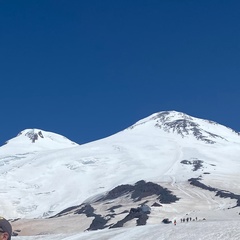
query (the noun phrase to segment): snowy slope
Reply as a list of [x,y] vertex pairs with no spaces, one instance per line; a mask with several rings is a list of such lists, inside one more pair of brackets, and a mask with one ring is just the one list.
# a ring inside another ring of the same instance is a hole
[[30,152],[45,150],[54,149],[58,149],[67,148],[75,146],[79,145],[78,144],[73,142],[68,139],[67,138],[55,133],[45,131],[38,129],[25,129],[25,130],[21,132],[14,138],[7,141],[5,145],[1,146],[1,153],[10,154],[16,154]]
[[149,239],[147,240],[190,240],[194,239],[199,240],[239,240],[240,236],[239,221],[205,221],[193,222],[186,224],[168,225],[160,224],[162,225],[157,224],[145,226],[138,227],[101,230],[89,232],[85,232],[76,234],[68,234],[46,235],[30,237],[18,237],[15,239],[24,240],[90,240],[120,240],[125,239],[130,240],[134,239],[143,240]]
[[6,144],[0,147],[0,181],[1,185],[0,190],[2,210],[2,215],[9,215],[9,217],[16,217],[24,215],[31,211],[40,203],[35,203],[39,199],[37,191],[39,183],[45,184],[44,176],[49,163],[45,162],[44,161],[40,169],[31,164],[42,154],[46,156],[48,155],[48,151],[52,152],[58,149],[64,149],[76,147],[78,144],[73,142],[66,138],[58,134],[45,131],[38,129],[26,129],[18,134],[16,137],[6,142]]
[[[230,197],[222,198],[216,195],[217,190],[224,190],[237,196],[240,195],[240,135],[231,129],[211,121],[195,118],[179,112],[171,111],[157,113],[139,121],[132,126],[110,137],[82,145],[78,145],[60,136],[40,130],[34,130],[38,135],[38,139],[34,142],[28,135],[29,130],[23,131],[21,135],[11,140],[5,145],[0,148],[0,194],[1,214],[10,218],[32,218],[48,216],[52,216],[67,208],[89,202],[101,213],[106,212],[105,203],[94,203],[94,200],[98,199],[112,189],[123,184],[134,184],[141,180],[157,183],[173,192],[180,200],[172,205],[165,204],[160,214],[157,210],[152,212],[148,222],[152,224],[167,216],[173,218],[179,219],[186,214],[198,211],[199,216],[205,217],[209,210],[216,212],[215,216],[229,208],[235,207],[238,200]],[[189,179],[198,179],[203,185],[212,187],[211,192],[190,184]],[[113,200],[115,205],[125,202],[127,207],[134,207],[133,203],[125,198]],[[237,212],[228,211],[229,218]],[[147,200],[151,202],[156,200],[153,196]],[[133,220],[125,226],[134,226]],[[46,137],[42,138],[38,133],[40,132]],[[116,219],[121,217],[115,215]]]

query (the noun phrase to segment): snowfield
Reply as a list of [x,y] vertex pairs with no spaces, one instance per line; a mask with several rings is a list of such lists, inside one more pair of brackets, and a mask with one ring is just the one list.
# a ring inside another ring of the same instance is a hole
[[[14,231],[18,236],[13,238],[22,239],[155,239],[240,239],[240,231],[238,226],[240,222],[240,134],[226,127],[211,121],[195,118],[179,112],[170,111],[157,113],[143,119],[126,129],[109,137],[83,145],[79,145],[58,134],[36,129],[28,129],[23,131],[15,138],[8,141],[6,145],[0,147],[0,193],[1,215],[11,220]],[[137,208],[145,204],[151,207],[151,212],[144,215],[129,215],[132,208]],[[161,223],[164,218],[168,218],[172,221],[177,219],[177,225]],[[181,219],[189,217],[198,221],[181,223]],[[123,228],[108,228],[114,225],[122,222]],[[170,198],[166,190],[170,191],[174,198]],[[89,229],[99,229],[95,231],[85,231]],[[156,208],[155,203],[161,204]]]
[[101,230],[90,232],[85,232],[77,234],[71,235],[57,234],[59,235],[49,235],[29,237],[13,237],[13,239],[26,240],[90,240],[120,240],[124,239],[131,240],[167,240],[190,240],[194,239],[199,240],[240,240],[240,235],[239,220],[219,221],[209,221],[205,220],[207,221],[203,221],[184,223],[179,223],[175,226],[172,224],[165,224],[141,226],[137,227],[114,229],[109,229]]

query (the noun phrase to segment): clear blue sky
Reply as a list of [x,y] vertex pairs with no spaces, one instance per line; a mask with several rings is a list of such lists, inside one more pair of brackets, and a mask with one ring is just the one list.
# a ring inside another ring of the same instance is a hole
[[166,110],[177,110],[196,117],[213,120],[240,132],[240,1],[223,0],[143,0],[43,0],[39,1],[27,0],[0,0],[0,65],[1,95],[0,145],[14,137],[21,131],[27,128],[38,128],[60,134],[80,144],[106,137],[126,128],[141,119],[153,113]]

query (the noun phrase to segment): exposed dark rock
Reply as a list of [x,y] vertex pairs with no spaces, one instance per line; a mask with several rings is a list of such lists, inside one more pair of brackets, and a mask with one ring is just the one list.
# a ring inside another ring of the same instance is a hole
[[145,205],[150,201],[146,200],[148,201],[144,201],[142,204],[141,202],[141,206]]
[[[195,122],[193,118],[187,115],[182,113],[178,113],[179,117],[179,119],[171,121],[170,122],[169,117],[168,115],[172,112],[166,111],[165,112],[161,112],[152,118],[153,119],[157,121],[157,124],[154,126],[161,128],[167,132],[175,132],[184,137],[187,135],[192,135],[197,139],[209,144],[213,144],[216,142],[211,139],[216,138],[225,139],[219,135],[203,130],[199,124]],[[204,120],[206,121],[210,124],[218,125],[217,124],[216,122],[210,121]]]
[[202,168],[203,168],[203,161],[201,160],[195,159],[197,160],[190,160],[192,161],[188,160],[182,160],[181,163],[184,164],[189,165],[193,165],[193,171],[196,171]]
[[216,192],[216,196],[218,196],[222,198],[229,198],[237,200],[237,203],[235,207],[236,207],[240,206],[240,195],[235,194],[231,192],[224,190],[219,190],[219,189],[208,186],[207,186],[199,181],[200,180],[202,179],[200,178],[192,178],[188,180],[190,183],[190,184],[201,188],[206,190]]
[[239,195],[229,192],[221,191],[221,190],[217,192],[216,196],[218,196],[222,198],[227,198],[236,199],[237,201],[237,205],[234,207],[239,207],[240,205],[240,195]]
[[77,209],[78,210],[74,211],[74,214],[84,214],[88,217],[94,217],[94,218],[91,224],[87,230],[93,230],[102,229],[108,227],[106,224],[110,218],[114,217],[116,215],[114,214],[109,214],[107,217],[107,219],[103,217],[99,214],[95,214],[94,212],[94,208],[89,204],[81,204],[83,205],[75,206],[71,207],[66,209],[54,216],[52,217],[58,217],[70,212],[74,210],[75,209]]
[[211,186],[207,186],[199,181],[200,180],[202,179],[200,178],[192,178],[188,180],[190,183],[190,184],[203,189],[210,191],[214,191],[214,192],[218,190],[218,189],[210,187]]
[[134,189],[132,193],[131,198],[135,200],[135,201],[139,201],[146,197],[154,195],[154,194],[159,195],[160,193],[163,189],[162,187],[158,185],[151,182],[146,182],[142,180],[135,184]]
[[139,207],[137,208],[132,208],[130,209],[130,213],[139,213],[141,210]]
[[134,186],[126,184],[125,185],[121,185],[116,187],[110,191],[108,192],[106,196],[99,199],[98,201],[113,199],[115,199],[122,196],[127,194],[131,192],[132,190],[133,192]]
[[41,131],[40,131],[37,133],[35,133],[34,129],[33,129],[29,131],[24,135],[26,136],[33,142],[31,143],[35,143],[36,140],[38,140],[38,137],[44,138],[44,137]]
[[94,230],[103,229],[107,226],[105,226],[108,221],[109,220],[107,220],[100,215],[94,215],[95,218],[93,220],[91,224],[87,230]]
[[157,184],[150,182],[146,182],[142,180],[138,182],[137,182],[134,187],[134,191],[133,191],[131,196],[135,201],[139,201],[146,197],[154,195],[155,195],[159,196],[156,198],[159,199],[161,203],[171,203],[176,201],[180,199],[171,193],[168,189],[164,188]]
[[67,214],[75,209],[79,208],[81,205],[76,205],[78,206],[73,206],[66,209],[65,209],[57,214],[53,216],[49,217],[50,218],[60,217],[66,214]]
[[[164,130],[169,132],[170,130],[174,132],[176,132],[183,137],[184,137],[191,134],[198,140],[204,141],[205,142],[209,144],[211,144],[216,143],[212,140],[207,138],[209,137],[204,135],[208,135],[212,137],[214,137],[209,132],[205,132],[204,130],[200,128],[199,124],[187,119],[180,119],[173,121],[164,123]],[[220,136],[217,137],[221,138]],[[215,137],[217,136],[216,134]]]
[[142,180],[133,185],[127,185],[129,184],[123,185],[117,186],[117,187],[108,192],[109,193],[97,201],[102,201],[111,199],[115,199],[129,194],[131,198],[135,201],[139,201],[143,199],[144,198],[154,195],[158,196],[157,199],[162,203],[170,203],[175,202],[180,199],[178,198],[174,195],[168,189],[164,188],[157,184],[150,182],[146,182]]
[[77,214],[84,214],[88,217],[96,216],[94,214],[94,208],[89,204],[85,205],[82,205],[84,206],[80,209],[75,211],[74,213]]
[[137,226],[146,225],[147,219],[149,218],[147,214],[146,213],[142,213],[139,218],[138,218],[136,222],[137,222]]
[[[84,214],[88,217],[92,217],[94,218],[91,224],[87,230],[94,230],[101,229],[109,227],[107,224],[109,220],[113,218],[117,215],[124,214],[128,213],[126,217],[120,221],[110,227],[117,227],[121,226],[128,221],[132,220],[134,218],[138,219],[136,223],[138,225],[145,225],[148,218],[147,214],[150,214],[151,209],[146,203],[149,201],[144,201],[137,209],[132,208],[130,212],[126,210],[118,214],[115,214],[115,209],[123,207],[120,205],[113,206],[107,209],[107,213],[105,217],[95,213],[93,207],[89,204],[83,204],[76,206],[70,207],[62,211],[53,217],[57,217],[65,215],[69,213],[80,214]],[[147,197],[154,195],[160,202],[165,203],[171,203],[180,199],[175,196],[168,189],[164,188],[157,184],[150,182],[146,182],[142,180],[133,185],[129,185],[129,184],[118,186],[110,191],[106,195],[99,199],[95,203],[102,201],[108,200],[112,200],[121,197],[128,197],[135,201],[139,201]]]
[[11,222],[14,222],[20,220],[22,218],[15,218],[17,219],[12,219]]
[[167,218],[166,218],[161,221],[166,224],[172,223],[172,221],[171,221]]
[[17,234],[21,232],[21,230],[20,229],[16,229],[15,231],[15,228],[12,232],[12,236],[18,236],[20,234]]
[[114,212],[115,212],[114,209],[117,209],[123,206],[121,205],[116,205],[118,206],[114,206],[108,209],[109,211]]
[[110,218],[107,219],[103,217],[99,214],[95,214],[94,212],[94,208],[89,204],[86,204],[80,209],[76,211],[75,210],[75,214],[86,214],[87,217],[94,217],[94,218],[91,224],[87,230],[94,230],[103,229],[107,227],[106,224]]
[[136,222],[137,226],[142,225],[146,225],[146,224],[148,217],[147,213],[142,212],[140,208],[133,208],[129,211],[131,212],[123,219],[119,221],[115,224],[110,227],[110,228],[114,228],[123,227],[124,224],[129,221],[135,218],[137,218]]
[[38,134],[41,138],[45,138],[44,137],[41,131],[39,131]]
[[154,207],[161,207],[162,205],[158,203],[155,202],[151,205]]
[[119,214],[119,215],[122,214],[130,212],[127,210],[125,210],[120,213]]
[[181,163],[187,165],[192,165],[192,162],[189,160],[182,160]]
[[12,236],[18,236],[18,233],[14,231],[12,232]]
[[110,227],[110,228],[114,228],[123,227],[124,223],[125,223],[135,218],[139,218],[141,215],[141,213],[140,212],[131,212],[133,213],[129,213],[126,217],[119,221],[115,224]]
[[150,214],[151,210],[151,209],[147,204],[146,206],[145,204],[141,206],[136,208],[132,208],[130,209],[130,213],[135,213],[140,212],[148,214]]
[[[201,124],[198,124],[194,119],[194,118],[183,113],[177,112],[175,112],[177,119],[172,117],[173,112],[171,111],[163,111],[165,112],[160,112],[152,117],[150,120],[154,120],[156,123],[155,122],[155,127],[159,128],[167,132],[175,132],[181,136],[183,138],[189,135],[194,137],[198,140],[202,141],[208,144],[212,144],[216,143],[214,139],[224,139],[226,142],[227,140],[221,136],[211,132],[205,130],[201,128]],[[219,125],[215,122],[201,119],[206,122],[210,125]],[[145,123],[146,122],[142,122],[134,125],[129,128],[131,129],[139,125],[141,125]],[[236,133],[239,135],[240,133]]]

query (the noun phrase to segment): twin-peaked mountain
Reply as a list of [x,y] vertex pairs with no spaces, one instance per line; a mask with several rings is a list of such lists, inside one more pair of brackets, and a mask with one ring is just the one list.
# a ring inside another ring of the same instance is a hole
[[[88,229],[94,229],[118,226],[122,226],[136,217],[129,216],[130,209],[146,204],[152,206],[162,206],[162,211],[171,216],[178,217],[189,212],[189,205],[191,201],[191,212],[199,208],[203,212],[212,209],[220,211],[238,206],[240,191],[240,134],[231,129],[212,121],[197,118],[175,111],[166,111],[157,113],[143,119],[126,129],[109,137],[83,145],[79,145],[60,135],[37,129],[30,129],[22,131],[18,136],[10,140],[0,148],[0,203],[2,207],[2,212],[10,218],[28,218],[62,216],[70,214],[79,214],[93,217],[102,226],[98,227],[90,222]],[[155,217],[150,214],[148,218]]]

